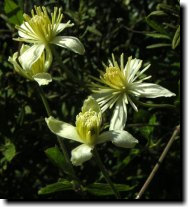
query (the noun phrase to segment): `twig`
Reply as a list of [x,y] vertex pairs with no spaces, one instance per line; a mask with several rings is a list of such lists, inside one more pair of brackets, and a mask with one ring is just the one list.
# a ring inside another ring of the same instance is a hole
[[161,163],[162,163],[168,152],[175,139],[175,137],[179,134],[180,130],[180,125],[177,125],[170,139],[162,153],[158,161],[154,167],[152,171],[148,177],[146,181],[141,189],[135,199],[140,199],[141,197],[144,193],[150,183],[155,175],[159,168]]

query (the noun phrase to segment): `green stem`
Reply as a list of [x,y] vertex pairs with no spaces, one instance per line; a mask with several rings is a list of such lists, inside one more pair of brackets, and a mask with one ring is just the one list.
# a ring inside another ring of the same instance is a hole
[[58,53],[54,47],[52,45],[51,49],[55,58],[55,59],[58,63],[60,67],[67,75],[68,76],[74,81],[78,81],[76,80],[76,76],[71,72],[73,71],[71,71],[67,68],[63,66],[63,64],[62,60],[60,56],[60,54],[58,54]]
[[[63,154],[67,164],[69,168],[70,175],[71,175],[74,181],[75,189],[83,192],[83,190],[80,182],[76,175],[73,167],[71,162],[65,145],[62,139],[60,138],[62,137],[57,136],[57,140]],[[37,89],[39,93],[43,103],[46,110],[47,114],[49,117],[52,116],[52,113],[47,100],[44,92],[42,88],[37,84]]]
[[119,192],[117,191],[114,185],[111,180],[107,171],[102,162],[98,152],[96,148],[94,148],[93,153],[96,160],[96,164],[97,163],[107,182],[110,186],[116,198],[117,199],[121,199]]
[[176,107],[176,106],[168,104],[157,104],[145,103],[138,100],[136,100],[133,96],[133,101],[138,104],[146,107],[159,108],[164,108],[175,109]]

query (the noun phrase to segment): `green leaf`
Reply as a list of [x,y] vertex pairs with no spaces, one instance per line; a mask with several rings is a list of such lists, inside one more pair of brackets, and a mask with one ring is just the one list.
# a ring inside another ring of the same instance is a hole
[[158,125],[156,116],[154,113],[149,120],[148,124],[150,125],[148,126],[146,126],[142,128],[140,128],[140,130],[142,134],[145,138],[150,139],[154,130],[155,126],[153,125]]
[[48,185],[42,188],[38,191],[38,194],[41,195],[53,193],[67,190],[72,190],[73,188],[73,187],[72,183],[67,180],[61,180],[61,181],[51,184]]
[[174,6],[176,7],[172,6],[168,5],[168,4],[161,3],[157,5],[157,9],[162,10],[160,9],[167,11],[165,12],[169,12],[169,13],[178,17],[179,17],[180,13],[178,9],[178,7]]
[[148,49],[156,48],[165,47],[171,46],[171,44],[165,43],[159,43],[157,44],[153,44],[146,47]]
[[12,0],[5,0],[4,3],[4,9],[6,16],[7,14],[8,20],[9,22],[13,24],[21,24],[23,20],[23,12],[19,6]]
[[[97,196],[101,196],[114,195],[114,194],[109,185],[104,183],[95,183],[88,185],[86,188],[88,192],[92,194]],[[130,190],[134,189],[135,186],[131,186],[133,187],[123,184],[114,184],[115,187],[117,191],[122,192],[126,191],[130,191]]]
[[168,15],[166,13],[160,10],[156,11],[154,11],[150,13],[147,17],[148,18],[152,16],[161,16]]
[[180,41],[180,25],[179,25],[175,33],[172,43],[172,49],[174,49],[179,45]]
[[69,168],[62,153],[60,151],[58,147],[52,147],[47,149],[46,148],[45,153],[47,156],[51,161],[54,165],[58,167],[66,173],[68,173],[69,169]]
[[148,25],[152,27],[153,29],[162,34],[166,34],[167,36],[167,33],[163,26],[162,26],[155,21],[153,20],[151,20],[147,18],[145,18]]
[[159,24],[155,21],[149,18],[152,16],[162,16],[167,14],[162,11],[155,11],[151,13],[145,18],[145,19],[148,25],[150,25],[153,29],[162,34],[168,35],[168,34],[164,27],[160,24]]
[[168,35],[156,33],[146,33],[148,34],[144,34],[150,37],[161,39],[169,39],[170,41],[170,37]]
[[98,30],[94,27],[96,26],[88,26],[87,29],[88,31],[98,36],[102,36],[102,33]]
[[9,140],[7,140],[4,146],[1,147],[2,151],[2,153],[7,161],[9,162],[15,157],[16,153],[16,149],[14,144]]

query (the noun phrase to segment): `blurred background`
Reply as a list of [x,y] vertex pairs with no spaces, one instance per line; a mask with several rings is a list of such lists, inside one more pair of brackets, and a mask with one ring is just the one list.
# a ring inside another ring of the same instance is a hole
[[[135,112],[129,107],[127,123],[125,129],[139,140],[139,144],[133,149],[124,149],[113,146],[110,142],[98,147],[102,159],[114,183],[129,185],[129,190],[121,193],[123,198],[133,200],[140,189],[154,166],[180,120],[180,6],[178,0],[103,0],[62,0],[56,1],[52,0],[46,1],[35,0],[31,1],[23,0],[5,0],[0,2],[0,197],[7,199],[28,199],[81,200],[80,196],[72,191],[62,191],[39,196],[38,191],[41,187],[57,182],[60,178],[64,177],[58,168],[49,160],[44,151],[57,144],[55,135],[51,134],[44,121],[46,113],[34,84],[14,72],[12,65],[8,62],[8,58],[21,47],[21,43],[12,40],[18,36],[15,24],[19,25],[23,22],[22,12],[29,14],[34,5],[45,5],[51,12],[54,6],[62,7],[64,16],[63,22],[70,20],[74,23],[74,27],[64,30],[61,34],[78,37],[85,46],[86,52],[83,57],[62,48],[57,48],[62,65],[55,59],[49,71],[53,77],[53,82],[43,88],[47,96],[51,109],[56,117],[74,125],[76,116],[80,111],[83,101],[91,92],[89,88],[91,81],[89,74],[99,78],[99,70],[104,70],[102,62],[106,63],[112,52],[118,61],[121,53],[125,53],[125,61],[130,55],[143,60],[143,66],[151,62],[151,66],[145,75],[152,75],[150,82],[157,83],[175,93],[177,97],[150,99],[140,99],[143,102],[175,105],[173,109],[138,106],[139,111]],[[142,197],[143,200],[165,200],[178,201],[182,200],[182,166],[180,137],[176,137],[175,141],[154,179]],[[80,167],[75,168],[77,174],[84,184],[92,184],[96,182],[106,183],[93,158]],[[88,194],[87,199],[94,200],[111,200],[113,195],[103,195],[96,193]],[[69,153],[77,145],[69,141],[65,141]],[[104,117],[106,128],[112,112],[108,111]]]

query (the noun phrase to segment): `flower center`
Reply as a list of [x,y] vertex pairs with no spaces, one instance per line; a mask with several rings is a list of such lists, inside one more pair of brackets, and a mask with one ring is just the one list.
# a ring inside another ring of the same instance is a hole
[[33,9],[31,13],[32,15],[32,17],[31,17],[26,14],[22,15],[24,16],[24,18],[28,24],[28,28],[27,25],[26,23],[25,25],[28,29],[26,31],[21,28],[20,29],[22,32],[32,36],[32,37],[36,39],[36,38],[45,44],[51,42],[56,35],[57,31],[57,29],[61,21],[63,16],[61,13],[61,9],[58,10],[57,6],[56,8],[55,6],[54,11],[55,12],[51,13],[51,19],[48,15],[47,11],[45,7],[35,7],[35,12]]
[[77,115],[76,120],[76,125],[77,131],[81,138],[84,142],[85,143],[89,145],[94,145],[96,142],[97,136],[99,135],[101,122],[101,116],[97,112],[90,110],[87,111],[83,113],[82,112]]
[[125,89],[125,79],[122,71],[117,67],[108,67],[106,68],[106,72],[103,76],[103,78],[106,83],[107,84],[112,87],[118,89]]

